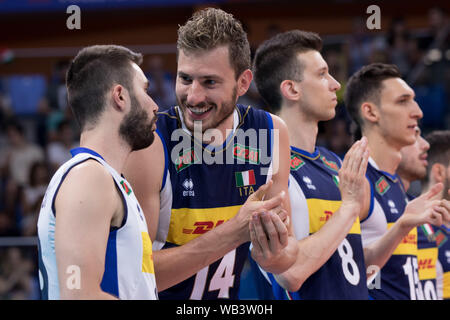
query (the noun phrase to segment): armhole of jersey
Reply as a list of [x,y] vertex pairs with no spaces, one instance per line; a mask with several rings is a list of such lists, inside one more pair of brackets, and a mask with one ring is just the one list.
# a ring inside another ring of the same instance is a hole
[[119,185],[117,183],[115,179],[113,178],[114,183],[118,192],[120,195],[121,196],[124,209],[124,216],[121,224],[119,227],[115,226],[110,226],[110,232],[117,230],[123,227],[126,223],[128,215],[128,208],[127,203],[125,197],[122,192]]
[[68,173],[76,166],[86,161],[91,159],[96,161],[100,163],[99,161],[94,158],[87,158],[85,159],[72,165],[64,174],[59,182],[58,186],[57,187],[53,196],[52,203],[52,212],[55,218],[56,218],[56,213],[55,204],[56,198],[60,188]]
[[374,205],[374,188],[366,173],[366,179],[368,180],[370,188],[370,202],[369,211],[367,217],[361,221],[359,222],[362,223],[368,219],[371,215],[373,211]]
[[168,153],[166,145],[162,135],[160,131],[157,129],[156,131],[159,136],[164,149],[164,171],[162,181],[161,190],[164,189],[166,181],[168,169]]
[[268,125],[269,127],[268,134],[270,138],[270,157],[272,157],[273,149],[273,143],[274,143],[273,139],[272,130],[274,129],[272,116],[269,112],[265,112],[267,117]]

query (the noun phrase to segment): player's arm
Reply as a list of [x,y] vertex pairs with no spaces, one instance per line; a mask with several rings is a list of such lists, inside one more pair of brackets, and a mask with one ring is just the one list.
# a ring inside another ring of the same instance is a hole
[[89,160],[84,163],[78,165],[70,171],[61,186],[55,201],[56,220],[55,233],[55,248],[61,299],[114,299],[115,297],[102,291],[100,285],[104,274],[106,249],[110,227],[114,223],[120,225],[122,219],[116,217],[123,217],[123,207],[120,197],[110,174],[100,164],[93,160]]
[[274,141],[272,156],[272,175],[273,185],[266,194],[266,198],[269,199],[281,192],[285,194],[282,205],[282,209],[287,213],[288,218],[283,222],[275,211],[271,212],[263,212],[253,215],[252,221],[249,226],[252,237],[252,258],[265,270],[274,273],[279,273],[285,271],[294,263],[297,251],[296,241],[290,224],[291,218],[291,212],[289,195],[288,190],[288,184],[290,169],[290,146],[287,127],[283,120],[275,115],[271,115],[272,117],[274,132],[273,131]]
[[[298,241],[298,251],[297,258],[293,266],[283,273],[274,276],[281,286],[290,291],[297,291],[308,277],[319,269],[331,256],[336,250],[348,233],[355,222],[361,209],[361,204],[360,200],[365,191],[362,187],[365,179],[365,174],[369,155],[367,147],[367,141],[364,137],[364,139],[355,143],[347,153],[339,173],[339,188],[341,192],[342,203],[340,207],[331,217],[319,231],[308,237],[308,231],[302,235],[303,239]],[[294,212],[292,213],[300,216],[306,213]],[[301,210],[307,210],[307,206],[305,203]]]
[[153,143],[148,148],[133,152],[128,157],[123,173],[126,179],[129,181],[137,199],[143,210],[146,220],[150,238],[155,241],[159,221],[160,205],[160,192],[163,182],[165,158],[164,148],[159,135],[155,133],[155,138]]
[[[381,238],[364,247],[364,254],[366,266],[375,266],[382,268],[397,247],[403,239],[409,233],[411,229],[426,223],[440,226],[443,221],[448,221],[450,212],[450,208],[446,207],[441,200],[437,200],[436,197],[443,189],[443,185],[439,183],[431,188],[428,192],[408,203],[403,214]],[[374,275],[368,273],[368,277]]]
[[[188,278],[196,273],[200,270],[221,258],[226,254],[243,243],[250,240],[248,227],[251,216],[253,212],[269,211],[275,208],[279,208],[283,199],[283,195],[279,194],[268,200],[262,201],[265,193],[271,186],[272,182],[269,182],[258,189],[255,193],[251,194],[247,200],[242,206],[237,214],[233,218],[198,237],[181,246],[155,251],[153,253],[155,272],[158,290],[162,291]],[[283,219],[287,216],[281,212],[280,214]]]

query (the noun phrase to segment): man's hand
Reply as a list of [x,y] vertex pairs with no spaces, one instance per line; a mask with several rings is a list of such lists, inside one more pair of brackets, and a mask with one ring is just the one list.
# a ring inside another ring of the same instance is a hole
[[[289,234],[289,217],[285,211],[281,208],[280,212],[275,212],[271,211],[258,213],[253,214],[249,225],[251,242],[253,246],[251,253],[254,260],[265,270],[274,273],[280,273],[285,271],[294,263],[298,248],[295,238]],[[287,264],[283,263],[282,269],[279,269],[278,262],[284,258]],[[281,217],[286,215],[284,222]]]
[[351,211],[358,215],[362,208],[362,200],[365,196],[365,191],[364,184],[366,180],[365,176],[368,162],[369,154],[367,138],[362,136],[362,139],[354,143],[344,158],[342,166],[339,171],[339,188],[341,193],[342,203],[342,207],[352,207]]
[[274,197],[268,200],[263,200],[266,193],[269,190],[273,183],[271,179],[270,181],[260,187],[257,191],[250,195],[246,201],[232,220],[238,223],[240,232],[242,236],[242,242],[250,241],[249,227],[249,223],[252,218],[252,214],[256,213],[269,212],[275,213],[279,214],[280,220],[285,220],[287,216],[287,212],[283,209],[283,205],[282,205],[285,194],[283,191],[278,194]]
[[436,226],[442,225],[450,220],[450,203],[446,200],[439,200],[438,197],[443,188],[443,183],[437,183],[426,193],[423,194],[407,204],[404,214],[399,219],[404,227],[410,229],[425,223],[429,223]]

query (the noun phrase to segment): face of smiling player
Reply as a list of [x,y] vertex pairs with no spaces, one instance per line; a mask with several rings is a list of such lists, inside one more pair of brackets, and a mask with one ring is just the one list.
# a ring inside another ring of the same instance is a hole
[[233,119],[232,115],[237,101],[238,95],[243,95],[247,90],[251,80],[251,70],[246,70],[236,79],[235,72],[230,63],[228,46],[220,46],[210,50],[196,51],[187,53],[180,49],[178,57],[178,68],[176,84],[176,93],[178,104],[183,113],[183,118],[186,126],[190,131],[194,131],[194,121],[201,122],[203,132],[208,129],[213,128],[231,128],[233,124]]

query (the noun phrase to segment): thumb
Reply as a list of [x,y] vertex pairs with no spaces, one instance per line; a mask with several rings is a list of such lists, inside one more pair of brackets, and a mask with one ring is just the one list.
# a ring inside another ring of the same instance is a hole
[[425,201],[426,200],[434,200],[439,198],[439,195],[442,190],[443,190],[443,183],[436,183],[428,192],[424,194]]
[[270,180],[268,182],[258,188],[256,192],[252,193],[249,197],[250,200],[253,201],[259,201],[263,200],[265,195],[267,192],[271,187],[274,181]]

